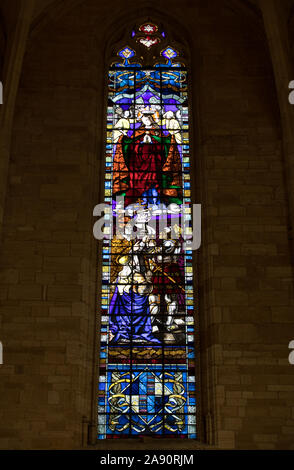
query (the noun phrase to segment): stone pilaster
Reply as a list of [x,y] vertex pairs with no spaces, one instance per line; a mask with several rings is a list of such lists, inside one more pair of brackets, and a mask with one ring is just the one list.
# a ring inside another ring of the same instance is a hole
[[22,67],[23,59],[26,48],[27,39],[34,9],[35,0],[21,0],[18,15],[17,24],[14,32],[10,49],[10,55],[7,60],[7,71],[4,82],[3,103],[0,109],[0,236],[2,231],[2,226],[7,184],[7,179],[10,155],[11,130],[12,128],[15,104]]
[[276,87],[280,110],[283,136],[283,144],[286,184],[287,184],[287,195],[289,207],[289,237],[291,241],[292,249],[292,257],[294,252],[294,238],[293,234],[294,226],[294,131],[294,107],[289,104],[289,82],[294,79],[294,70],[291,58],[288,40],[286,11],[283,7],[283,3],[278,0],[258,0],[262,12],[265,30],[272,61],[273,70],[276,84]]

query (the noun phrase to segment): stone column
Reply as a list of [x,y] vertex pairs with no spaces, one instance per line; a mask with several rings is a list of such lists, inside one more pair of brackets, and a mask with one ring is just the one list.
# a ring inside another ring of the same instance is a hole
[[11,40],[9,49],[10,53],[7,59],[6,74],[3,85],[3,103],[0,107],[0,238],[2,231],[3,218],[6,193],[10,154],[11,134],[13,122],[15,104],[22,67],[23,59],[25,51],[34,8],[35,0],[21,0],[15,31]]
[[294,71],[293,64],[291,60],[288,37],[288,30],[285,6],[280,0],[258,0],[262,15],[272,61],[281,116],[281,120],[283,136],[283,146],[285,173],[287,188],[287,195],[289,207],[289,238],[291,242],[292,252],[292,257],[294,253],[294,236],[293,232],[294,228],[294,106],[289,104],[289,82],[294,79]]

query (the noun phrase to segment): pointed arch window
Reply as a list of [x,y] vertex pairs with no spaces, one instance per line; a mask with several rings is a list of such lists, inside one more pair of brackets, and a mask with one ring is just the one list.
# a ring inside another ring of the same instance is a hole
[[103,242],[102,300],[98,406],[98,439],[138,437],[142,436],[196,438],[196,405],[195,388],[192,253],[184,244],[184,230],[191,230],[185,221],[191,219],[190,162],[187,70],[177,48],[170,44],[165,30],[152,22],[145,22],[130,32],[129,43],[117,50],[117,58],[110,67],[108,81],[107,135],[105,167],[105,201],[111,208],[108,215],[113,218],[113,232],[111,237]]

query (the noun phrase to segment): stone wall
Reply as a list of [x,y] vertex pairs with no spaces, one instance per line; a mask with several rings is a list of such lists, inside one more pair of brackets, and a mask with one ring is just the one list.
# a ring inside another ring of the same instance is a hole
[[[104,64],[105,39],[122,27],[119,15],[128,15],[131,21],[141,14],[134,0],[100,2],[89,0],[79,2],[65,15],[55,18],[53,9],[49,21],[30,34],[15,111],[0,263],[0,338],[4,347],[4,364],[0,369],[0,448],[80,448],[87,439],[87,423],[93,422],[95,386],[95,347],[97,246],[92,235],[92,211],[95,204],[102,201],[104,103],[106,70]],[[203,242],[194,260],[200,297],[195,317],[199,323],[200,388],[201,402],[199,422],[201,440],[221,448],[293,448],[294,418],[294,374],[288,362],[288,343],[294,336],[292,272],[287,230],[288,226],[279,111],[268,50],[260,21],[252,21],[228,2],[163,0],[155,4],[163,18],[165,11],[185,27],[191,48],[191,93],[194,197],[203,206]]]

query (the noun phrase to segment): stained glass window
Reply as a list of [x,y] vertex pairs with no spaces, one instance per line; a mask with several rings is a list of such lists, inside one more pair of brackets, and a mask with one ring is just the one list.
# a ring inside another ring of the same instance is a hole
[[[195,387],[192,252],[184,244],[184,231],[189,229],[182,219],[191,220],[190,160],[187,70],[180,62],[179,53],[171,46],[163,47],[160,56],[147,66],[137,59],[136,49],[127,45],[117,53],[119,61],[111,66],[109,73],[105,183],[105,202],[111,207],[105,217],[113,218],[112,235],[103,241],[101,333],[98,404],[98,439],[138,437],[142,436],[196,438],[196,406]],[[166,39],[166,33],[153,23],[145,23],[136,31],[129,32],[134,44],[149,49]]]

